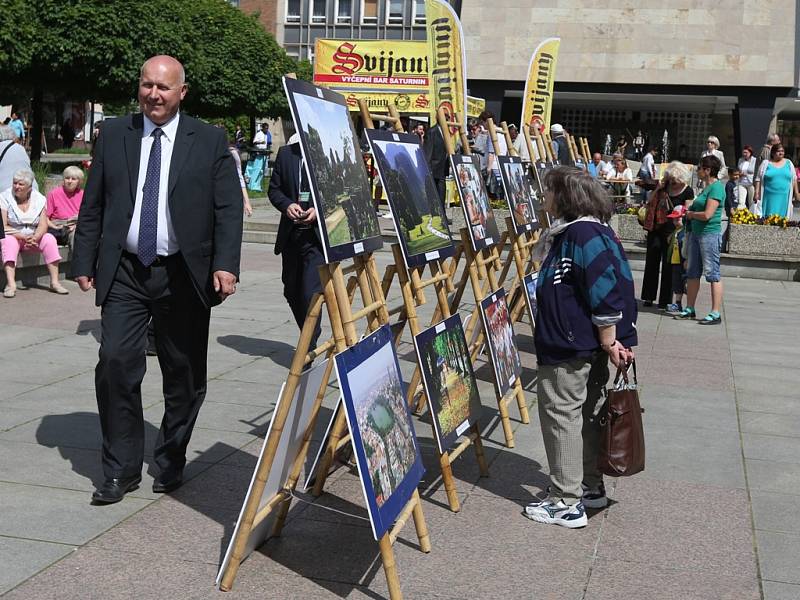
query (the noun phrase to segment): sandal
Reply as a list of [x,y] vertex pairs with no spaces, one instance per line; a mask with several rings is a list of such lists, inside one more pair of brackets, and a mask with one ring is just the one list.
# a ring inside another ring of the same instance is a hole
[[63,286],[60,283],[56,282],[55,283],[51,283],[49,288],[51,292],[61,295],[68,295],[69,291]]
[[719,314],[710,313],[705,316],[702,320],[698,321],[698,324],[705,325],[710,325],[721,324],[721,315]]
[[687,307],[683,309],[680,313],[676,314],[673,318],[682,320],[689,319],[696,319],[696,313],[694,309]]
[[3,297],[6,298],[14,298],[16,295],[16,288],[13,288],[9,286],[6,286],[3,292]]

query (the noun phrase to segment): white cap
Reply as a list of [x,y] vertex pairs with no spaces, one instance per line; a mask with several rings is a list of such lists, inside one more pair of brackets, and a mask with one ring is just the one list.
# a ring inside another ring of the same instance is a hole
[[550,130],[552,132],[557,133],[561,133],[565,132],[563,126],[557,123],[551,125]]

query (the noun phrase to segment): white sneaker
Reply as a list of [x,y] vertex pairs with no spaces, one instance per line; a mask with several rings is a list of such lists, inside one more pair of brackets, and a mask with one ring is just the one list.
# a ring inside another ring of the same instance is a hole
[[542,502],[528,504],[523,512],[525,516],[537,522],[549,524],[554,524],[569,528],[578,528],[585,527],[588,521],[583,504],[579,502],[573,505],[567,505],[563,501],[553,502],[550,498]]

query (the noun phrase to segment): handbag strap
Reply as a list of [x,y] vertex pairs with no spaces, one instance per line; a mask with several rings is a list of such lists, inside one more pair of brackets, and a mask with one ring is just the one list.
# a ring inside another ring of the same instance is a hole
[[12,140],[3,150],[0,154],[0,163],[2,163],[2,161],[6,154],[11,148],[11,147],[16,143]]
[[629,366],[624,369],[619,366],[614,380],[614,387],[619,383],[620,378],[622,378],[625,384],[629,384],[628,370],[632,367],[633,371],[633,379],[634,385],[638,385],[638,378],[636,368],[636,362],[634,358]]

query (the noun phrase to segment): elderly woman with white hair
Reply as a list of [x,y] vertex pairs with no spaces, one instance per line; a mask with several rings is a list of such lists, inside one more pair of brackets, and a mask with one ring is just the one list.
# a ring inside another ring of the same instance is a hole
[[47,196],[47,208],[46,212],[50,229],[64,240],[62,243],[71,242],[77,222],[78,215],[83,198],[83,191],[82,187],[84,176],[83,170],[76,166],[69,166],[63,170],[63,181],[62,185],[52,190]]
[[3,293],[3,298],[12,298],[16,296],[16,261],[20,252],[42,252],[50,277],[50,291],[59,294],[69,294],[68,290],[61,285],[58,279],[58,264],[61,258],[54,236],[47,232],[48,222],[46,214],[46,198],[33,189],[34,173],[27,169],[21,169],[14,173],[12,187],[0,193],[0,214],[2,218],[5,235],[0,244],[7,283]]
[[691,178],[691,172],[686,165],[678,161],[673,161],[666,168],[662,178],[654,191],[650,193],[646,207],[645,220],[643,226],[647,233],[646,242],[647,248],[643,281],[641,294],[644,306],[652,306],[658,293],[658,308],[664,310],[668,308],[672,294],[672,272],[669,253],[669,239],[675,229],[673,222],[667,215],[680,205],[687,206],[694,198],[694,192],[688,184]]
[[728,170],[725,161],[724,155],[720,149],[720,142],[717,136],[711,135],[707,138],[707,147],[701,155],[701,159],[706,156],[714,155],[721,161],[721,168],[716,178],[723,181],[728,179]]

